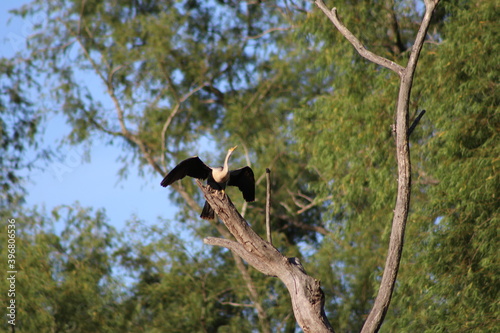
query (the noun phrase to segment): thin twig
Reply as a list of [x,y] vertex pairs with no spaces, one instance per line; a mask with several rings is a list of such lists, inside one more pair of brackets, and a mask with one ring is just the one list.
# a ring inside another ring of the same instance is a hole
[[[407,67],[405,68],[389,60],[374,54],[367,50],[361,43],[340,21],[335,8],[330,11],[321,0],[316,0],[316,4],[332,22],[335,26],[355,48],[361,56],[377,64],[396,72],[400,78],[400,86],[397,103],[395,131],[398,169],[398,189],[391,230],[388,253],[379,289],[372,308],[360,332],[378,332],[383,322],[391,300],[399,268],[403,247],[405,230],[409,209],[411,189],[411,172],[410,149],[408,141],[408,137],[414,126],[408,127],[409,102],[412,84],[419,56],[433,12],[439,0],[425,0],[426,8],[424,16],[411,51]],[[414,122],[415,126],[423,115],[423,111]]]
[[176,104],[168,117],[165,122],[162,129],[161,136],[161,147],[162,151],[161,162],[164,167],[166,167],[165,162],[165,153],[166,147],[165,143],[167,130],[171,123],[173,119],[179,111],[182,103],[184,102],[195,93],[207,85],[207,83],[204,83],[199,86],[193,89],[180,98],[178,100]]
[[247,304],[231,302],[227,301],[223,302],[219,301],[220,304],[225,305],[230,305],[236,307],[248,307],[255,308],[255,305],[253,304]]
[[426,110],[422,110],[417,116],[410,127],[408,131],[408,137],[409,137],[415,128],[418,124],[420,120],[423,116],[425,114]]
[[329,196],[320,199],[316,199],[312,202],[309,204],[302,207],[303,208],[299,210],[295,213],[297,214],[301,214],[311,208],[325,201],[333,199],[333,195],[329,195]]
[[271,187],[270,172],[271,172],[269,168],[266,168],[266,179],[267,183],[266,194],[266,229],[267,239],[270,244],[272,244],[271,227],[270,223],[271,197]]
[[77,35],[80,36],[81,30],[81,26],[83,15],[84,10],[86,2],[87,1],[83,0],[81,4],[80,14],[78,22]]
[[270,28],[257,35],[253,36],[248,36],[244,38],[246,39],[257,39],[262,37],[267,34],[271,32],[278,31],[285,31],[290,30],[294,28],[294,26],[290,27],[282,28],[280,27]]

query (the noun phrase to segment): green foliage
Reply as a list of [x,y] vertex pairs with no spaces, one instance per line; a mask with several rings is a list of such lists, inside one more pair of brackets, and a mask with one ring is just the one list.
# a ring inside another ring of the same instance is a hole
[[[396,188],[396,168],[392,128],[399,78],[361,58],[321,12],[304,1],[281,1],[275,4],[232,1],[122,1],[118,3],[63,1],[36,1],[16,12],[21,16],[46,15],[28,41],[27,49],[15,59],[29,59],[19,65],[4,58],[1,109],[2,171],[0,180],[12,203],[16,197],[17,169],[26,148],[35,141],[41,113],[53,108],[65,116],[72,129],[63,143],[76,144],[104,138],[109,144],[122,144],[124,165],[138,159],[142,174],[163,173],[182,159],[198,153],[209,165],[218,165],[227,146],[240,145],[232,161],[235,167],[250,163],[257,177],[257,201],[248,205],[244,215],[258,233],[264,235],[265,167],[272,169],[273,214],[272,219],[274,245],[286,255],[300,257],[310,275],[320,279],[326,295],[326,311],[337,331],[358,332],[372,304],[385,261]],[[439,5],[419,62],[410,108],[428,110],[412,136],[413,192],[404,253],[394,297],[382,331],[397,332],[493,331],[498,324],[498,187],[499,126],[498,99],[498,11],[492,1],[446,1]],[[20,295],[19,331],[248,332],[262,329],[246,285],[228,250],[192,246],[175,228],[189,229],[193,237],[219,236],[213,224],[199,223],[197,206],[202,200],[194,183],[186,179],[172,197],[183,209],[177,225],[167,223],[147,228],[138,223],[128,225],[125,237],[109,226],[103,210],[93,211],[76,206],[59,208],[51,218],[65,225],[62,233],[54,232],[47,216],[34,212],[16,215],[20,222],[19,246],[23,270],[19,275]],[[342,20],[370,50],[404,66],[423,10],[412,1],[353,1],[336,4]],[[277,280],[249,270],[272,331],[296,331],[285,287]],[[44,107],[28,103],[36,99],[33,86],[52,101]],[[2,212],[6,217],[25,209],[18,205],[10,209],[2,203]],[[237,207],[244,207],[241,198],[227,189]],[[194,198],[194,205],[186,202],[181,190]]]
[[[392,319],[400,327],[436,332],[472,331],[483,332],[494,332],[498,326],[499,302],[499,269],[497,255],[499,245],[498,232],[500,218],[498,213],[500,180],[498,169],[500,116],[498,112],[499,98],[495,92],[499,74],[495,70],[499,65],[497,36],[495,10],[489,1],[481,1],[470,7],[448,4],[449,18],[443,28],[443,43],[427,47],[420,73],[422,79],[416,91],[417,95],[424,107],[431,111],[422,128],[420,141],[421,147],[416,148],[416,162],[418,173],[416,191],[420,190],[419,197],[413,204],[415,212],[410,231],[418,237],[410,240],[408,263],[403,266],[400,282],[404,294],[396,294],[395,299],[400,315]],[[418,305],[403,313],[409,302]]]
[[24,188],[21,184],[24,177],[19,171],[22,169],[29,169],[33,166],[31,162],[25,159],[24,155],[28,149],[37,147],[35,137],[38,131],[40,116],[36,111],[27,97],[27,92],[22,89],[22,83],[26,78],[23,72],[22,66],[15,66],[13,62],[3,58],[0,61],[0,95],[0,186],[2,193],[0,197],[0,207],[5,207],[15,203],[22,198]]
[[[14,218],[16,222],[16,267],[18,271],[16,278],[16,303],[17,307],[16,332],[89,331],[112,332],[120,318],[117,307],[120,294],[119,284],[111,275],[111,267],[115,264],[110,252],[118,234],[107,223],[103,211],[93,212],[74,204],[74,208],[63,209],[67,214],[63,217],[59,217],[60,210],[54,212],[55,221],[66,226],[59,237],[53,230],[55,223],[49,222],[50,218],[35,212],[24,214],[2,211],[2,222]],[[6,244],[6,232],[1,232],[2,243]],[[5,279],[0,287],[5,290]],[[3,247],[1,256],[6,257]]]
[[[419,65],[411,108],[428,109],[427,114],[412,137],[414,180],[412,206],[399,282],[383,330],[398,332],[429,331],[493,331],[498,325],[498,262],[495,258],[498,241],[498,132],[499,127],[497,83],[498,51],[494,28],[495,12],[490,2],[484,1],[474,5],[462,7],[446,3],[445,21],[440,22],[441,32],[431,36],[436,43],[426,44]],[[323,242],[316,256],[318,274],[334,288],[324,288],[331,301],[330,307],[341,330],[357,331],[370,308],[383,266],[395,192],[395,166],[393,142],[390,129],[398,79],[371,65],[361,63],[357,55],[349,55],[340,47],[335,49],[345,65],[335,78],[331,95],[319,97],[296,112],[296,131],[301,151],[309,160],[309,167],[324,171],[321,179],[331,180],[311,184],[319,194],[334,194],[327,225],[337,232]],[[391,45],[372,35],[366,42],[376,53],[384,55],[383,49],[372,44]],[[371,14],[359,6],[355,18],[362,21]],[[330,65],[326,51],[325,58],[315,60],[325,68]],[[339,10],[345,23],[350,21],[350,13]],[[378,28],[368,29],[364,26],[364,36],[369,36]],[[403,41],[405,46],[412,41]]]

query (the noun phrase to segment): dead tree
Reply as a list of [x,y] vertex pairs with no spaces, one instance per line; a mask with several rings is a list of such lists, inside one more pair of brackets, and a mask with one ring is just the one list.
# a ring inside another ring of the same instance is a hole
[[[411,167],[409,141],[409,100],[416,66],[434,10],[440,0],[425,0],[426,10],[418,32],[406,67],[370,52],[362,44],[342,23],[338,17],[336,8],[328,9],[322,0],[316,0],[316,4],[337,28],[355,48],[361,56],[396,73],[400,80],[394,129],[395,133],[398,173],[398,189],[387,258],[377,297],[364,325],[361,332],[377,332],[382,324],[388,309],[394,288],[403,248],[405,228],[409,211],[411,188]],[[289,291],[296,320],[304,332],[322,333],[334,331],[326,317],[324,310],[324,295],[320,287],[320,282],[307,274],[297,258],[287,258],[269,243],[256,234],[241,216],[225,193],[216,191],[204,186],[198,181],[206,199],[234,237],[235,241],[227,239],[210,237],[204,240],[205,244],[221,246],[231,250],[256,269],[265,274],[279,278],[285,285]]]

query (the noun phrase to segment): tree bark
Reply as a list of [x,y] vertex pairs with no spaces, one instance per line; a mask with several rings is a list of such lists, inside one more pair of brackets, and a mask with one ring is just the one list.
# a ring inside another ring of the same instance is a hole
[[413,79],[417,63],[434,10],[440,0],[425,0],[426,10],[409,58],[406,68],[399,65],[389,60],[374,54],[366,49],[361,43],[342,23],[338,18],[336,8],[329,10],[321,0],[316,0],[316,4],[332,22],[335,26],[356,49],[361,56],[377,64],[394,71],[400,77],[400,86],[397,105],[395,130],[396,134],[396,147],[398,170],[398,190],[394,212],[388,252],[383,274],[378,293],[373,306],[365,322],[361,332],[376,332],[380,329],[388,309],[392,296],[397,276],[404,243],[404,236],[410,203],[411,187],[411,168],[410,151],[408,139],[409,131],[409,102]]
[[206,244],[226,247],[241,257],[250,265],[264,274],[277,277],[284,283],[288,290],[292,301],[292,306],[296,320],[304,332],[325,333],[330,333],[334,331],[327,319],[324,310],[324,294],[320,287],[320,282],[307,274],[297,258],[288,258],[284,256],[268,242],[255,233],[239,213],[225,193],[214,190],[207,186],[203,186],[201,182],[197,181],[198,185],[203,192],[206,199],[211,206],[233,236],[236,241],[226,239],[210,237],[203,239]]

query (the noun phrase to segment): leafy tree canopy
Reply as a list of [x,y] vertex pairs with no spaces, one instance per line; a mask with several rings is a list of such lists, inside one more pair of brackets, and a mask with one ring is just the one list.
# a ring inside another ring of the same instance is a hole
[[[277,280],[240,267],[226,250],[194,251],[165,224],[148,228],[131,223],[124,235],[110,227],[103,211],[74,206],[58,209],[52,217],[10,203],[22,192],[16,169],[27,163],[23,155],[43,126],[43,115],[59,111],[72,127],[63,144],[87,143],[99,139],[122,148],[124,172],[131,161],[138,161],[143,176],[160,178],[181,159],[199,153],[208,164],[217,164],[227,147],[238,143],[245,156],[233,160],[234,165],[249,163],[257,173],[257,202],[247,205],[236,201],[256,231],[264,235],[264,169],[272,169],[274,243],[289,256],[301,257],[308,272],[321,280],[326,295],[328,316],[338,331],[358,331],[373,301],[386,254],[396,183],[392,127],[398,78],[361,58],[319,11],[306,1],[257,2],[225,1],[35,1],[15,12],[22,17],[43,16],[23,51],[11,59],[2,59],[1,135],[2,151],[2,214],[7,218],[15,212],[23,223],[19,237],[23,273],[19,275],[21,302],[20,331],[56,330],[132,331],[141,326],[145,331],[244,332],[253,330],[295,332],[295,324],[284,288]],[[411,137],[413,168],[413,195],[404,253],[397,288],[382,331],[493,331],[498,324],[498,187],[499,126],[497,85],[498,79],[498,11],[492,1],[444,1],[438,7],[419,63],[410,108],[428,111]],[[410,1],[358,2],[336,3],[341,19],[371,51],[404,65],[422,14],[420,5]],[[218,224],[198,223],[200,196],[193,182],[175,184],[172,199],[184,209],[178,218],[199,237],[219,235]],[[62,233],[54,232],[49,219],[66,225]]]

